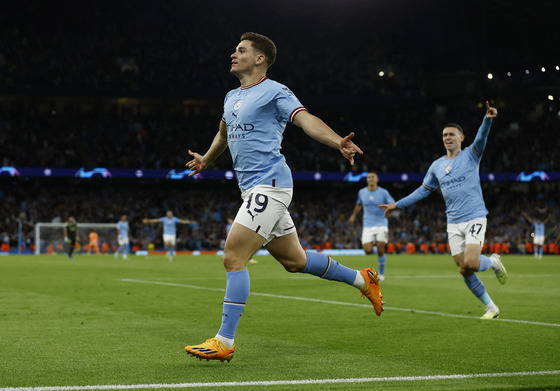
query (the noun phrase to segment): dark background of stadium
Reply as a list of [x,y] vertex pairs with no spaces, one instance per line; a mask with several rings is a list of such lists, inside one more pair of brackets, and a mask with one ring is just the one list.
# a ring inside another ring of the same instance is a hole
[[[239,83],[229,73],[229,58],[243,31],[257,31],[274,39],[280,54],[267,76],[289,86],[307,108],[341,133],[356,131],[356,142],[366,151],[353,170],[375,169],[379,172],[423,172],[434,158],[444,153],[439,137],[442,125],[450,121],[463,124],[469,144],[485,112],[481,104],[489,99],[499,110],[481,166],[481,172],[560,171],[558,129],[560,106],[560,75],[557,50],[560,46],[559,1],[542,1],[344,1],[105,1],[83,2],[30,0],[4,4],[0,17],[0,154],[2,166],[46,167],[183,168],[187,147],[204,153],[217,129],[224,94]],[[143,217],[158,217],[171,207],[178,216],[203,222],[198,230],[185,229],[181,232],[183,249],[216,248],[224,234],[224,221],[238,208],[238,192],[233,182],[203,182],[67,180],[1,177],[1,230],[12,245],[17,242],[17,222],[24,221],[25,242],[33,242],[32,223],[75,216],[81,222],[115,222],[121,213],[129,213],[136,240],[144,246],[150,233],[138,221]],[[540,216],[554,215],[547,238],[558,241],[558,183],[484,183],[485,196],[490,213],[487,239],[510,242],[513,249],[528,240],[531,227],[521,216],[522,210]],[[352,210],[359,184],[297,183],[293,211],[304,244],[319,245],[329,240],[342,247],[359,247],[359,226],[351,230],[342,222]],[[391,223],[393,240],[418,241],[444,240],[443,204],[439,196],[433,196]],[[293,170],[348,171],[348,165],[335,153],[288,126],[283,150]],[[419,184],[382,183],[398,199]],[[223,155],[213,168],[230,169],[231,158]]]

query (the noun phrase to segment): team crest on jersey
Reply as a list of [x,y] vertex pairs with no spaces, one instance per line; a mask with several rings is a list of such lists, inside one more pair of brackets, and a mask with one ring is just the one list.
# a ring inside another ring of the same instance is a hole
[[240,108],[242,104],[242,100],[241,99],[237,101],[236,101],[234,105],[234,110],[238,110]]
[[369,198],[370,201],[373,201],[374,200],[374,196],[372,195],[370,195]]
[[447,166],[445,170],[447,174],[448,173],[451,171],[452,167],[450,164],[449,166]]

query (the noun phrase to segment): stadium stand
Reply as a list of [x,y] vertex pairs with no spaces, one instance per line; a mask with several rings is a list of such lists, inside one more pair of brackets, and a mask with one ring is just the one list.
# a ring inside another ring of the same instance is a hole
[[[228,73],[229,55],[246,26],[228,17],[229,2],[219,2],[219,7],[190,2],[74,2],[28,0],[7,5],[0,16],[0,166],[79,168],[90,167],[160,169],[183,168],[187,149],[200,150],[208,146],[217,129],[224,94],[237,84]],[[516,58],[516,53],[537,54],[529,41],[524,51],[518,46],[500,57],[475,51],[471,41],[440,54],[437,48],[458,37],[441,34],[443,26],[423,31],[443,39],[421,52],[410,39],[411,31],[390,29],[379,15],[373,15],[365,2],[356,5],[357,14],[335,1],[324,1],[323,6],[338,15],[336,24],[317,13],[314,31],[304,30],[309,14],[294,15],[295,0],[288,0],[284,11],[274,10],[277,18],[290,18],[293,28],[285,29],[266,24],[272,2],[254,10],[255,28],[272,36],[284,54],[271,69],[268,76],[290,86],[305,106],[341,133],[354,130],[356,143],[366,152],[352,169],[358,172],[373,168],[380,173],[425,172],[433,158],[443,154],[443,147],[432,140],[446,122],[460,122],[466,132],[466,144],[471,143],[481,118],[480,103],[492,98],[499,111],[481,167],[481,174],[541,170],[560,171],[559,142],[560,103],[542,96],[545,89],[560,91],[560,71],[524,71],[531,58]],[[65,220],[71,213],[81,222],[115,222],[124,211],[130,215],[133,241],[143,250],[152,242],[158,248],[161,235],[138,223],[142,217],[158,217],[170,206],[178,216],[200,221],[198,229],[183,227],[180,234],[180,246],[187,250],[218,250],[225,234],[225,220],[236,211],[240,195],[232,182],[199,183],[79,180],[12,178],[0,176],[0,231],[5,248],[17,248],[18,224],[22,220],[25,246],[32,244],[32,224],[41,221]],[[523,209],[546,210],[553,214],[547,237],[558,250],[560,212],[558,208],[559,182],[536,182],[524,183],[483,183],[489,213],[488,244],[507,243],[507,252],[525,252],[531,229],[521,216]],[[292,210],[303,245],[312,248],[359,248],[359,225],[350,228],[343,217],[350,213],[360,184],[324,184],[297,182]],[[419,251],[437,252],[446,240],[442,198],[435,195],[391,221],[391,246],[404,252],[409,242]],[[342,157],[318,143],[309,143],[305,134],[290,124],[286,132],[297,133],[286,139],[283,152],[294,171],[346,171],[350,169]],[[397,198],[418,184],[384,183]],[[320,205],[303,194],[316,191],[318,185],[327,195]],[[225,155],[214,164],[216,169],[230,169],[232,160]],[[485,78],[489,65],[480,58],[492,58],[497,77]],[[344,51],[320,44],[325,41],[344,43]],[[355,23],[357,17],[374,19],[367,23]],[[412,4],[410,14],[421,11]],[[303,144],[307,153],[299,153]]]

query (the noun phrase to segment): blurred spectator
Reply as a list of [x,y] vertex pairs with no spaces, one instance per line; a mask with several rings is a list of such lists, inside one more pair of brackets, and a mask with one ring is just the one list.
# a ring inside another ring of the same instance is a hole
[[[23,226],[23,241],[28,245],[33,242],[33,223],[50,221],[54,218],[72,216],[82,223],[107,223],[124,213],[129,215],[131,243],[145,249],[152,242],[158,248],[163,248],[161,237],[156,230],[147,229],[141,220],[147,213],[151,216],[163,215],[170,208],[178,215],[187,215],[198,222],[197,226],[180,226],[177,235],[177,250],[220,250],[228,217],[235,213],[241,201],[239,190],[234,183],[227,181],[192,182],[160,181],[156,187],[150,182],[122,180],[87,180],[71,179],[72,186],[68,186],[67,180],[14,181],[1,177],[3,191],[0,200],[4,206],[0,211],[0,230],[13,247],[18,244],[18,222],[22,212],[26,222]],[[355,193],[363,184],[359,183],[297,182],[295,188],[293,201],[290,209],[304,247],[322,249],[329,246],[335,249],[361,248],[360,238],[361,222],[357,220],[354,227],[347,222],[350,215],[347,206],[355,201]],[[558,241],[560,237],[560,209],[558,203],[559,183],[532,183],[516,184],[515,189],[510,183],[484,182],[482,187],[488,209],[492,212],[488,215],[487,242],[507,242],[510,252],[523,252],[527,242],[531,241],[531,226],[527,224],[522,214],[528,204],[534,203],[538,193],[542,195],[540,205],[553,216],[545,234],[545,242]],[[390,219],[389,243],[414,243],[418,249],[425,242],[432,253],[438,251],[438,244],[447,244],[444,206],[441,197],[429,197],[420,205],[416,205]],[[411,183],[406,185],[385,183],[388,190],[396,197],[405,196],[418,185]],[[326,195],[317,203],[316,194]],[[205,200],[203,207],[197,201],[201,199]]]

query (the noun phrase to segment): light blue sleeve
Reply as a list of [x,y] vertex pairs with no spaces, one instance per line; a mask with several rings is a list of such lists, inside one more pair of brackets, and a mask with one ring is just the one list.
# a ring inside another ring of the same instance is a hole
[[386,203],[391,203],[395,202],[394,198],[392,196],[387,189],[386,191],[385,189]]
[[478,156],[480,158],[484,152],[491,126],[492,122],[492,118],[484,117],[483,121],[472,144],[472,147],[474,151]]
[[439,186],[438,181],[435,175],[435,166],[438,161],[434,161],[428,170],[424,178],[421,186],[420,186],[413,192],[404,198],[396,202],[397,208],[402,208],[407,207],[425,198],[431,194]]
[[429,189],[423,184],[413,192],[404,198],[396,202],[397,208],[401,209],[409,206],[425,198],[431,194],[432,190]]
[[292,122],[295,114],[300,111],[305,109],[301,103],[291,90],[284,85],[278,84],[280,88],[278,90],[275,96],[274,102],[278,111],[278,113],[284,120],[288,122]]

